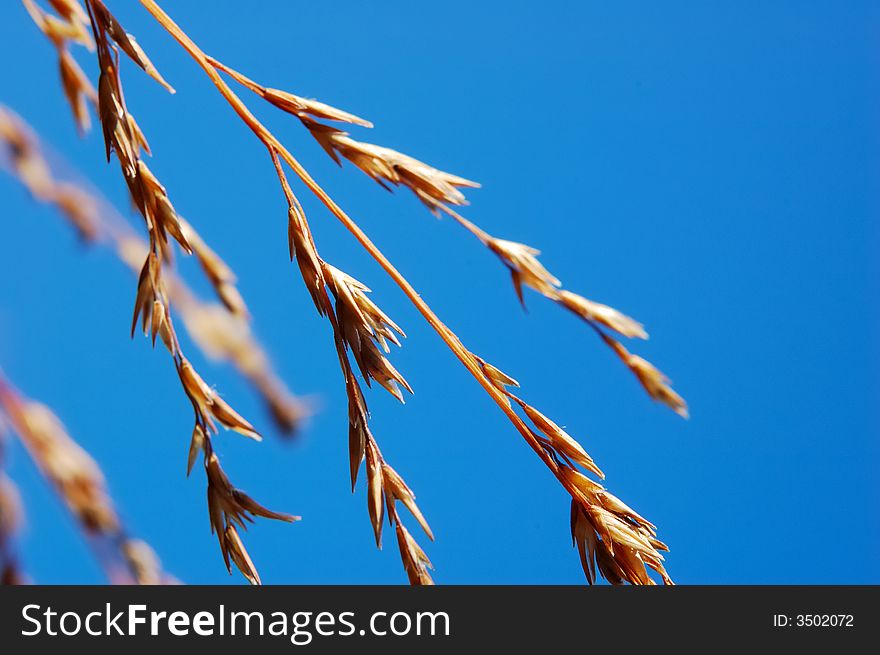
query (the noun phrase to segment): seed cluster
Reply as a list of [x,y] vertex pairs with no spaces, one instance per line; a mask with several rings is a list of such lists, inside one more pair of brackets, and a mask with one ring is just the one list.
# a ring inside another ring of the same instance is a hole
[[[110,580],[119,583],[156,584],[174,581],[164,572],[154,551],[144,542],[130,536],[123,524],[107,491],[104,476],[94,459],[71,438],[60,421],[50,409],[43,404],[26,399],[4,378],[0,375],[0,416],[5,417],[46,479],[56,491],[93,547]],[[0,558],[6,546],[7,535],[14,531],[20,512],[15,491],[4,478],[0,478]],[[20,578],[12,563],[7,562],[2,577]]]
[[[628,337],[647,338],[642,325],[614,309],[560,288],[562,284],[537,259],[538,250],[520,243],[496,239],[457,213],[451,206],[468,203],[459,189],[479,184],[435,169],[413,158],[384,147],[353,141],[346,132],[320,122],[318,118],[368,127],[373,124],[350,113],[313,100],[266,88],[229,66],[200,52],[193,56],[204,68],[221,72],[285,112],[295,115],[337,164],[345,157],[384,187],[406,185],[431,211],[443,211],[457,220],[503,261],[510,271],[518,298],[523,301],[523,285],[531,288],[582,317],[629,367],[652,397],[663,402],[686,418],[687,404],[668,385],[666,377],[644,359],[630,354],[606,329]],[[596,567],[612,583],[652,584],[645,567],[655,570],[665,583],[671,583],[660,553],[668,548],[656,538],[656,528],[580,471],[605,477],[580,444],[546,416],[507,389],[518,383],[467,349],[412,290],[408,295],[453,351],[509,416],[510,420],[570,494],[572,506],[572,536],[580,553],[585,573],[590,583],[596,580]],[[321,274],[320,258],[301,247],[291,249],[309,263],[304,276],[313,296],[328,283],[336,296],[339,322],[360,348],[354,351],[356,361],[364,343],[372,365],[360,366],[366,380],[375,379],[402,400],[397,384],[408,387],[386,361],[376,344],[387,350],[386,338],[397,344],[394,332],[401,332],[385,315],[365,304],[365,287],[343,274]],[[220,91],[272,152],[285,189],[279,154],[340,220],[359,236],[362,232],[297,165],[296,161],[243,106],[227,86]],[[405,290],[412,289],[366,238],[358,238]],[[165,27],[192,53],[197,47],[173,23]],[[379,499],[378,483],[370,483],[370,451],[367,447],[368,495]],[[350,401],[350,426],[367,425]],[[306,221],[297,202],[289,210],[299,226]],[[351,438],[352,459],[360,452],[362,437]],[[377,502],[371,502],[370,513],[374,525],[381,516]],[[156,5],[152,0],[143,0],[148,7]],[[514,405],[520,409],[526,420],[515,412]]]
[[[137,274],[149,252],[148,245],[130,229],[124,220],[108,201],[85,187],[59,178],[53,174],[33,130],[8,108],[0,106],[0,142],[6,149],[0,149],[0,167],[7,168],[29,192],[34,199],[54,206],[74,229],[85,244],[106,246],[130,269]],[[200,299],[173,270],[165,270],[164,275],[169,299],[175,313],[180,316],[191,339],[210,359],[230,362],[262,398],[276,424],[284,435],[293,435],[310,412],[307,404],[295,396],[278,376],[268,355],[251,328],[249,316],[230,310],[228,303],[221,305]],[[186,236],[192,243],[201,239],[190,229]],[[222,262],[216,267],[229,269]],[[188,223],[183,223],[184,229],[189,230]]]
[[[153,0],[139,0],[149,13],[204,71],[237,116],[267,150],[285,199],[290,255],[320,316],[329,323],[348,400],[349,469],[353,491],[362,465],[365,469],[367,508],[376,543],[380,547],[385,517],[393,526],[403,567],[411,584],[433,584],[430,560],[403,523],[400,509],[402,505],[431,541],[434,537],[407,483],[383,456],[369,425],[370,413],[361,383],[376,383],[402,402],[412,388],[391,362],[391,344],[400,347],[404,332],[377,304],[366,285],[322,258],[303,208],[286,175],[291,171],[379,264],[506,417],[566,491],[571,501],[571,534],[590,584],[600,575],[612,583],[653,584],[652,570],[665,584],[670,584],[656,527],[596,482],[605,476],[581,444],[555,422],[511,390],[520,387],[514,379],[467,348],[356,223],[311,176],[279,139],[259,121],[227,82],[227,78],[282,111],[295,117],[337,164],[348,161],[385,188],[407,187],[434,215],[445,214],[467,230],[507,268],[521,304],[526,286],[584,320],[637,378],[649,396],[687,417],[687,405],[656,367],[626,349],[619,338],[647,339],[645,327],[620,311],[569,291],[538,259],[539,250],[520,242],[496,238],[460,214],[456,208],[469,204],[463,190],[479,187],[475,182],[447,173],[390,148],[353,139],[339,124],[368,128],[373,124],[349,112],[283,90],[266,87],[204,52]],[[259,440],[257,430],[206,383],[182,352],[172,321],[172,305],[201,348],[230,360],[263,392],[279,422],[284,424],[283,407],[291,406],[246,327],[251,316],[236,284],[235,275],[172,205],[168,192],[142,158],[150,152],[145,136],[125,104],[119,65],[120,52],[168,90],[173,92],[132,35],[125,31],[101,0],[48,0],[56,13],[41,10],[32,0],[23,0],[37,25],[55,46],[60,62],[63,88],[80,130],[89,128],[89,104],[95,108],[104,137],[106,157],[115,154],[135,207],[142,218],[149,238],[147,244],[132,236],[111,239],[120,258],[139,270],[133,325],[163,344],[169,353],[195,416],[187,470],[201,457],[206,471],[209,516],[227,568],[234,564],[252,584],[261,581],[239,533],[256,516],[290,522],[297,518],[268,510],[232,484],[221,467],[211,439],[220,426]],[[87,240],[102,232],[100,211],[79,199],[75,187],[63,192],[39,157],[29,156],[28,140],[4,123],[0,113],[0,134],[9,145],[16,174],[38,199],[55,204]],[[172,270],[175,253],[194,255],[222,305],[210,307],[196,300]],[[72,44],[95,50],[100,73],[96,92],[68,52]],[[93,484],[86,507],[102,508],[101,484]]]

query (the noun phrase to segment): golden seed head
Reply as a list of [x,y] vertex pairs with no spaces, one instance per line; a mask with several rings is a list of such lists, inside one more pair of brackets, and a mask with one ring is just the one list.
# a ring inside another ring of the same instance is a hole
[[628,365],[651,397],[667,406],[684,418],[689,418],[688,406],[684,399],[671,388],[668,378],[648,361],[636,355],[630,355],[627,360]]
[[615,309],[606,305],[589,300],[577,294],[561,289],[558,293],[559,302],[568,309],[589,322],[593,322],[613,330],[626,337],[647,339],[648,335],[642,324],[627,316]]
[[387,341],[401,345],[395,333],[405,336],[402,330],[367,297],[369,289],[358,281],[326,263],[322,265],[325,279],[336,300],[336,313],[342,336],[368,385],[373,379],[403,403],[403,396],[399,386],[412,393],[411,387],[383,354],[390,351]]
[[560,281],[549,273],[536,257],[540,251],[524,244],[500,239],[490,238],[487,245],[502,261],[509,268],[517,295],[521,303],[524,303],[522,291],[523,283],[544,295],[554,297],[556,293],[556,288],[560,286]]

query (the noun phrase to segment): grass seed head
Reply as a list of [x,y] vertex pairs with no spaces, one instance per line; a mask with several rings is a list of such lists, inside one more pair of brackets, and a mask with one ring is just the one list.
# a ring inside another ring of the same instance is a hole
[[424,552],[403,525],[398,522],[395,527],[399,551],[411,585],[433,585],[434,583],[429,571],[433,566]]
[[642,324],[613,308],[603,304],[595,302],[566,290],[559,290],[558,295],[559,301],[562,305],[588,322],[597,323],[614,331],[626,337],[634,338],[647,339],[648,335]]
[[174,89],[168,84],[155,68],[147,55],[137,42],[133,35],[125,31],[113,15],[108,10],[101,0],[88,0],[89,5],[93,8],[94,17],[100,32],[113,40],[126,55],[156,81],[166,88],[170,93],[174,93]]
[[297,521],[299,517],[272,511],[259,504],[244,492],[234,487],[220,465],[217,457],[210,446],[210,439],[205,444],[205,467],[208,481],[207,492],[209,514],[212,532],[216,534],[224,561],[227,567],[231,572],[230,560],[252,584],[260,584],[260,579],[239,535],[238,528],[247,529],[246,523],[253,523],[253,517],[257,516],[291,523]]
[[400,345],[395,333],[404,336],[403,331],[367,297],[369,289],[358,281],[328,264],[323,264],[324,276],[336,300],[336,314],[344,341],[352,353],[364,378],[369,386],[371,379],[376,381],[399,400],[404,401],[399,386],[412,393],[411,387],[383,354],[389,352],[388,341]]
[[[517,382],[469,352],[355,224],[316,183],[278,140],[255,118],[215,71],[220,69],[274,105],[297,116],[335,161],[348,160],[384,187],[406,186],[433,212],[445,211],[489,247],[510,270],[521,303],[524,284],[584,318],[630,367],[651,395],[681,412],[685,402],[669,389],[662,374],[642,359],[631,355],[602,328],[637,337],[646,337],[642,326],[615,310],[562,290],[560,282],[537,260],[538,251],[520,243],[496,239],[454,212],[451,206],[467,204],[462,189],[479,185],[382,146],[356,141],[345,132],[319,121],[326,120],[369,126],[369,122],[327,105],[276,89],[265,88],[205,55],[153,0],[141,0],[145,7],[208,73],[239,116],[270,151],[289,205],[289,244],[319,312],[331,322],[349,399],[350,457],[352,484],[361,461],[366,461],[370,518],[379,544],[383,514],[395,528],[401,558],[412,584],[432,584],[429,559],[399,520],[397,502],[408,508],[431,538],[430,531],[403,479],[385,462],[367,425],[368,411],[348,357],[350,352],[368,385],[374,379],[401,400],[400,386],[410,388],[384,355],[403,332],[367,297],[368,288],[320,260],[305,217],[284,176],[280,161],[284,160],[398,283],[455,354],[477,378],[572,496],[572,533],[590,582],[598,572],[613,582],[651,583],[647,568],[655,570],[669,583],[653,526],[578,470],[578,466],[602,475],[583,448],[555,423],[509,391]],[[253,584],[260,580],[237,532],[256,516],[294,520],[266,509],[229,483],[212,449],[211,436],[217,422],[248,434],[254,429],[218,397],[192,369],[175,344],[162,261],[172,261],[166,232],[187,252],[195,250],[164,190],[139,157],[149,146],[126,107],[119,77],[119,49],[150,75],[167,86],[135,39],[127,33],[100,0],[88,0],[100,65],[97,103],[108,155],[115,151],[130,190],[150,232],[149,252],[138,287],[135,321],[140,313],[144,328],[168,338],[183,386],[197,413],[189,464],[203,452],[208,481],[208,510],[228,568],[233,562]],[[208,255],[200,258],[222,301],[234,312],[242,307],[226,271]],[[81,125],[85,92],[72,69],[62,73],[71,103]],[[57,44],[74,40],[66,25],[35,19]],[[63,24],[82,20],[70,0],[52,2]],[[538,431],[532,430],[516,412],[514,401]]]
[[630,354],[626,361],[629,368],[636,376],[647,392],[653,399],[666,405],[678,414],[684,418],[690,418],[687,404],[683,398],[671,388],[669,379],[651,363],[639,356]]
[[553,296],[560,285],[560,281],[549,273],[536,257],[541,251],[520,243],[493,238],[487,244],[490,250],[495,253],[510,270],[515,290],[520,301],[524,305],[522,289],[523,284],[532,288],[544,295]]

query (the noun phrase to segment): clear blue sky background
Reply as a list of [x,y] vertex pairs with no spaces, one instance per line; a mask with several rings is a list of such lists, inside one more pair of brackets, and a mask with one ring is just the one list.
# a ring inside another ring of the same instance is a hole
[[[878,54],[880,7],[872,1],[610,2],[335,2],[166,2],[164,6],[206,50],[269,85],[323,100],[374,120],[376,129],[356,133],[483,183],[466,214],[493,234],[541,247],[544,261],[571,289],[620,308],[646,323],[653,339],[635,348],[667,372],[693,407],[689,423],[652,402],[584,324],[530,292],[528,315],[520,311],[503,267],[452,222],[434,220],[406,191],[391,196],[350,166],[339,171],[295,121],[252,98],[250,102],[469,345],[523,382],[525,396],[579,438],[607,473],[609,488],[657,524],[670,549],[669,572],[681,583],[880,583],[877,303]],[[124,71],[127,99],[154,148],[153,166],[176,204],[237,271],[260,335],[295,391],[319,396],[322,408],[297,446],[279,443],[256,397],[225,366],[207,364],[190,348],[206,377],[269,437],[260,446],[229,433],[216,439],[224,465],[236,483],[270,506],[305,516],[296,526],[260,521],[246,537],[252,555],[267,583],[397,583],[405,580],[392,540],[381,553],[373,546],[363,489],[349,493],[344,396],[327,326],[315,313],[287,253],[285,208],[266,155],[200,73],[136,2],[107,2],[179,92],[170,97],[130,65]],[[0,176],[0,366],[27,393],[50,404],[99,461],[132,529],[155,546],[168,569],[188,583],[230,582],[208,528],[203,476],[183,477],[192,416],[165,355],[127,336],[135,282],[107,253],[85,251],[51,210],[35,205],[8,176]],[[335,220],[310,199],[306,205],[323,255],[375,289],[374,298],[410,335],[392,359],[417,391],[404,408],[382,393],[372,392],[373,427],[387,457],[413,487],[438,539],[428,549],[440,583],[580,583],[584,579],[568,533],[568,502],[559,486],[398,291]],[[0,11],[1,96],[118,205],[126,206],[117,167],[104,164],[100,133],[77,139],[58,84],[53,53],[16,2],[3,2]],[[27,501],[28,524],[20,544],[26,568],[38,582],[100,582],[103,578],[62,508],[18,448],[10,465]]]

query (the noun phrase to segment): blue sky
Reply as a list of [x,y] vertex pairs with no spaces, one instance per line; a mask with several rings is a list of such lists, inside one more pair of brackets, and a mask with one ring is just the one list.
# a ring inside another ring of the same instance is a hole
[[[693,409],[688,423],[651,401],[585,325],[532,292],[522,313],[501,264],[451,221],[436,221],[406,191],[391,196],[350,166],[338,170],[296,122],[251,97],[248,101],[380,246],[466,344],[521,381],[525,397],[577,436],[607,474],[607,487],[659,526],[673,579],[682,583],[879,583],[877,308],[878,44],[880,9],[875,2],[463,2],[335,2],[164,2],[163,6],[207,51],[264,83],[333,104],[374,120],[375,130],[356,133],[482,183],[465,214],[494,234],[542,248],[544,263],[572,289],[643,320],[653,338],[634,348],[670,375]],[[349,493],[344,395],[327,326],[315,313],[287,253],[285,206],[265,153],[192,64],[136,3],[107,2],[179,93],[170,97],[130,65],[123,71],[127,100],[154,148],[152,165],[176,205],[237,271],[259,334],[293,389],[319,398],[321,410],[296,446],[279,443],[255,395],[227,368],[192,356],[210,382],[269,437],[259,446],[227,432],[215,442],[235,483],[269,506],[304,516],[298,525],[258,522],[246,541],[266,583],[397,583],[406,581],[391,539],[382,553],[373,546],[363,489]],[[8,176],[0,176],[0,366],[26,393],[51,405],[101,464],[127,522],[157,549],[167,569],[188,583],[229,583],[208,525],[202,476],[183,476],[192,417],[166,356],[127,334],[135,282],[107,253],[85,251],[51,210],[34,204]],[[563,491],[399,292],[334,219],[309,198],[306,206],[322,255],[364,282],[409,337],[391,359],[416,390],[403,408],[382,393],[371,392],[372,426],[386,456],[413,487],[438,539],[428,547],[440,583],[582,583],[583,577],[568,535],[568,505]],[[122,208],[127,205],[116,165],[106,166],[99,132],[77,138],[57,81],[53,54],[17,2],[0,7],[2,95],[69,162]],[[27,501],[27,525],[20,543],[26,569],[37,582],[92,583],[103,579],[71,521],[19,448],[10,465]]]

